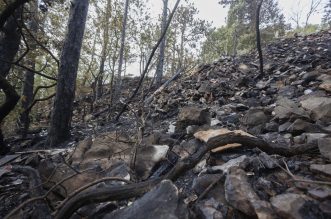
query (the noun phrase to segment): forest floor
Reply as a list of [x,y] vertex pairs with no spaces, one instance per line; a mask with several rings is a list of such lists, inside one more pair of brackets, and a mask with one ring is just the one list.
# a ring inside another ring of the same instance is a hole
[[[193,71],[182,75],[152,98],[136,99],[118,122],[111,121],[121,108],[123,99],[114,107],[109,107],[110,93],[106,94],[93,105],[93,113],[89,113],[91,105],[89,96],[78,96],[75,104],[72,139],[56,149],[43,148],[47,133],[46,129],[30,135],[24,140],[15,137],[8,139],[13,153],[0,158],[0,218],[11,212],[10,217],[27,218],[184,218],[319,218],[331,218],[331,30],[314,34],[283,39],[268,45],[263,50],[265,61],[265,74],[262,79],[256,79],[259,74],[257,53],[239,57],[222,57],[213,63],[201,65]],[[136,87],[137,79],[125,79],[124,84],[127,89],[123,95],[128,95]],[[149,90],[147,85],[144,92]]]

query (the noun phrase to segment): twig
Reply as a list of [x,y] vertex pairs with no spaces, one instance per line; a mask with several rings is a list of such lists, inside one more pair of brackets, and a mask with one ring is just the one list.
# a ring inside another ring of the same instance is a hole
[[78,209],[86,204],[103,202],[108,201],[112,201],[127,200],[127,199],[140,196],[144,194],[163,180],[168,179],[174,181],[184,173],[189,170],[195,167],[205,155],[207,153],[214,148],[233,143],[240,143],[250,148],[259,148],[267,153],[271,153],[273,154],[278,152],[281,154],[289,156],[295,153],[299,154],[307,151],[307,149],[312,149],[309,145],[303,148],[300,146],[293,148],[288,148],[288,146],[275,144],[266,142],[265,140],[254,137],[246,136],[233,132],[227,134],[210,138],[207,143],[200,143],[197,151],[189,157],[179,160],[175,166],[164,176],[155,179],[151,179],[143,182],[120,186],[97,188],[92,191],[83,191],[72,198],[57,212],[56,218],[69,218]]
[[54,83],[54,84],[42,86],[38,86],[35,90],[33,96],[33,98],[34,100],[37,94],[40,89],[46,89],[54,87],[58,84],[56,83]]
[[76,173],[78,174],[82,173],[76,169],[69,164],[65,159],[63,155],[60,153],[60,157],[62,158],[64,164]]
[[10,64],[15,65],[22,68],[26,70],[34,73],[41,76],[46,78],[50,80],[57,81],[57,79],[51,76],[46,75],[40,72],[43,71],[45,68],[44,67],[40,70],[38,71],[28,67],[16,62],[11,62],[1,59],[0,60],[0,61],[6,63]]
[[[77,175],[79,174],[75,173],[63,179],[50,188],[45,194],[45,195],[40,196],[29,199],[25,201],[10,212],[3,218],[5,219],[9,219],[21,209],[27,205],[33,202],[40,200],[45,200],[50,193],[58,186],[64,182],[72,178]],[[92,169],[88,169],[86,170],[81,172],[81,173],[86,172]]]
[[137,87],[128,99],[126,103],[118,114],[115,119],[115,121],[118,121],[121,116],[126,110],[128,106],[132,101],[138,92],[147,73],[153,58],[155,53],[157,49],[161,43],[166,34],[171,22],[173,17],[180,2],[180,0],[177,0],[172,12],[169,16],[166,26],[161,35],[161,36],[158,41],[153,48],[146,65]]
[[44,50],[49,54],[50,54],[53,59],[54,59],[57,64],[57,67],[59,67],[60,63],[59,61],[53,53],[41,43],[36,39],[36,38],[31,32],[24,22],[23,23],[22,21],[23,25],[24,28],[34,41]]
[[282,161],[285,167],[285,168],[280,165],[276,162],[274,162],[275,164],[285,172],[292,178],[291,181],[297,182],[301,182],[314,184],[331,185],[331,182],[321,181],[311,180],[301,179],[297,176],[296,176],[290,171],[288,166],[286,162],[285,163],[284,158]]
[[38,99],[35,99],[30,105],[24,112],[29,112],[37,102],[40,102],[48,100],[52,98],[57,94],[55,93],[53,93],[53,94],[47,97]]
[[65,204],[67,202],[72,198],[81,192],[87,189],[88,188],[93,186],[102,182],[109,181],[119,181],[124,182],[128,184],[131,184],[132,182],[128,180],[122,178],[116,177],[106,177],[99,179],[80,188],[79,188],[71,193],[66,199],[61,202],[61,203],[57,208],[57,209],[61,209]]
[[222,178],[223,176],[223,174],[221,175],[214,180],[200,195],[196,201],[198,201],[204,198],[207,193],[215,186],[216,186],[216,183],[217,185]]
[[[297,176],[296,176],[290,171],[288,166],[286,162],[283,159],[283,162],[286,168],[286,172],[292,177],[292,181],[299,182],[309,183],[316,184],[331,185],[331,182],[322,181],[318,181],[312,180],[301,179]],[[282,169],[284,170],[283,167]]]

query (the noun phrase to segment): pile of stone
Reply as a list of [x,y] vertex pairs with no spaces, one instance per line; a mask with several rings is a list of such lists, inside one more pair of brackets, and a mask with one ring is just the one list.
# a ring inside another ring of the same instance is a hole
[[[65,149],[32,151],[4,157],[0,159],[0,199],[5,203],[0,209],[0,216],[4,216],[19,203],[36,196],[27,188],[34,188],[28,174],[17,171],[19,166],[31,166],[38,172],[44,192],[48,191],[47,196],[49,211],[57,215],[67,215],[64,209],[72,209],[73,217],[100,218],[265,218],[331,218],[331,37],[331,30],[312,35],[285,39],[267,46],[264,51],[266,62],[264,77],[257,82],[258,68],[256,55],[236,58],[223,57],[218,61],[208,65],[202,65],[194,74],[181,78],[155,97],[151,104],[145,107],[149,110],[145,122],[138,130],[138,136],[132,135],[136,130],[129,132],[120,131],[120,127],[104,133],[90,136],[82,141]],[[37,211],[39,202],[32,202],[13,213],[17,216],[30,215]],[[112,191],[109,196],[118,195],[116,200],[93,196],[101,191]],[[87,204],[81,204],[85,198],[89,200]],[[125,194],[120,191],[132,191]],[[131,120],[131,124],[139,122]]]

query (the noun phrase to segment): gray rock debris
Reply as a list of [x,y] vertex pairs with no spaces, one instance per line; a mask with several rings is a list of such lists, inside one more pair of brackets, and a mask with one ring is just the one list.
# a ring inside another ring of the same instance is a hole
[[241,211],[247,215],[254,217],[268,219],[275,218],[271,205],[268,202],[260,200],[258,196],[254,191],[249,183],[245,172],[238,168],[234,168],[236,169],[231,169],[229,174],[227,175],[225,183],[225,195],[227,202],[235,208]]
[[[277,213],[281,218],[294,219],[298,219],[313,218],[317,219],[319,218],[323,218],[323,216],[319,209],[317,205],[312,199],[305,195],[299,194],[290,193],[286,193],[271,198],[271,204],[274,208]],[[316,209],[314,210],[315,211],[311,210],[308,216],[305,210],[310,208],[311,209]]]
[[210,124],[210,117],[209,110],[207,109],[203,109],[196,107],[185,107],[180,110],[180,111],[176,125],[176,132],[185,130],[186,127],[192,125],[199,125]]
[[[187,218],[187,209],[183,206],[180,205],[178,195],[178,190],[174,184],[170,181],[166,180],[161,182],[158,186],[146,194],[141,198],[137,200],[130,206],[116,211],[105,215],[103,218],[106,219],[129,219],[133,218],[138,219],[156,219],[154,218],[163,219],[172,219]],[[185,213],[183,214],[179,214],[180,211]]]
[[328,158],[331,162],[331,138],[323,138],[318,140],[318,145],[320,152],[323,157]]
[[331,164],[320,165],[318,164],[313,164],[310,166],[310,170],[314,172],[322,173],[326,175],[331,176]]

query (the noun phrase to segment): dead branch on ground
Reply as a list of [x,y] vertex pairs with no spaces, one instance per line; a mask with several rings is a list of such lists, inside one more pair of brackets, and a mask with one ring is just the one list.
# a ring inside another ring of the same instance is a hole
[[179,160],[175,166],[171,169],[169,173],[162,177],[156,179],[152,179],[142,182],[128,185],[108,187],[109,188],[98,188],[92,191],[85,191],[80,193],[73,197],[67,202],[59,210],[56,215],[56,218],[69,218],[77,210],[84,205],[92,203],[99,203],[109,201],[114,201],[125,200],[141,196],[151,189],[164,179],[175,180],[184,173],[197,165],[204,156],[207,153],[213,149],[225,145],[233,143],[240,143],[250,148],[259,148],[269,154],[279,154],[289,156],[308,152],[316,148],[316,146],[308,145],[299,145],[292,147],[270,143],[258,138],[246,136],[236,133],[229,133],[225,135],[215,137],[209,140],[207,144],[201,144],[198,151],[187,158]]

